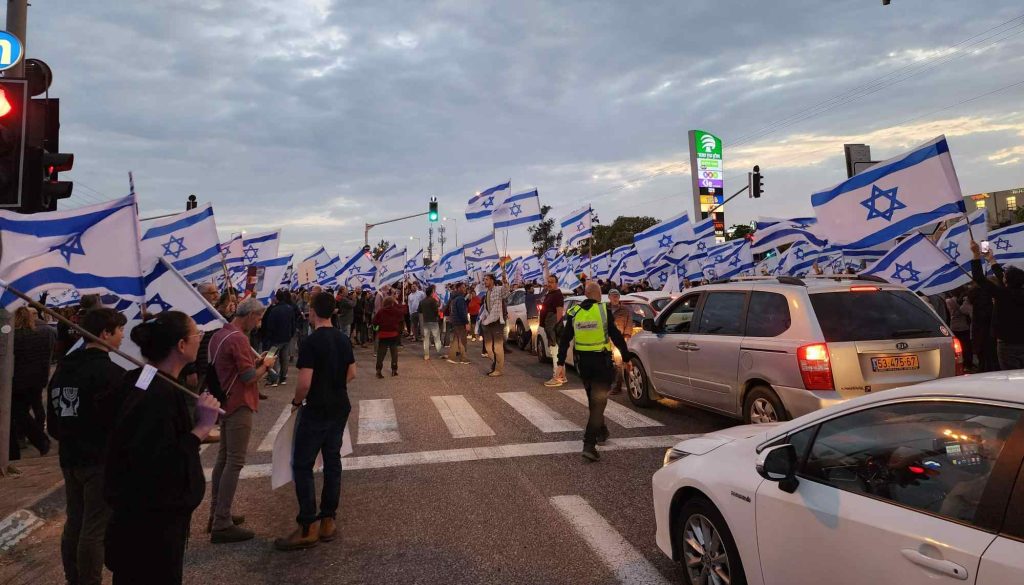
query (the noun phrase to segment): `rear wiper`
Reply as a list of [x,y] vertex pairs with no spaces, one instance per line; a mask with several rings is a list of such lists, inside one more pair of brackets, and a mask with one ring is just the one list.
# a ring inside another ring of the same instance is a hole
[[924,334],[930,334],[934,331],[927,329],[903,329],[895,331],[891,334],[891,338],[897,339],[902,338],[913,337]]

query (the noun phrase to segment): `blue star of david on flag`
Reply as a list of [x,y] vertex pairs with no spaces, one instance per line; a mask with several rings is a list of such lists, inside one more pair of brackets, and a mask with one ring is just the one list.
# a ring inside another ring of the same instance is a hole
[[79,300],[81,295],[80,294],[77,290],[73,290],[70,295],[71,300]]
[[580,232],[584,231],[585,227],[582,221],[576,225],[577,232]]
[[[901,285],[909,282],[919,282],[921,272],[913,268],[912,262],[908,262],[905,264],[896,263],[896,269],[893,274],[892,277],[900,281]],[[905,271],[906,275],[903,274]]]
[[799,260],[803,261],[808,254],[808,252],[802,248],[795,250],[794,254],[797,258]]
[[259,250],[253,245],[251,244],[243,250],[243,258],[246,263],[250,263],[254,262],[258,260]]
[[177,260],[180,258],[181,253],[187,250],[187,247],[183,244],[184,237],[176,237],[172,234],[170,234],[168,242],[162,244],[164,252],[163,256],[170,256]]
[[671,236],[667,234],[659,238],[658,242],[659,248],[665,248],[669,247],[673,244],[673,240]]
[[59,250],[61,255],[67,263],[70,263],[70,257],[73,255],[85,255],[85,254],[81,241],[81,234],[75,234],[61,244],[50,248],[50,251]]
[[351,267],[349,270],[349,272],[350,276],[358,273],[358,268],[356,267]]
[[[883,190],[873,185],[871,194],[869,198],[864,200],[860,204],[868,209],[867,221],[879,217],[887,221],[892,221],[893,215],[895,211],[906,208],[905,204],[897,199],[897,187],[885,190]],[[881,210],[878,206],[879,199],[886,199],[889,203],[887,208]]]
[[489,208],[494,205],[494,198],[495,197],[491,196],[484,200],[483,204],[482,204],[484,208]]
[[518,217],[522,212],[521,206],[517,203],[513,203],[513,204],[510,208],[510,214],[514,217]]
[[667,273],[663,272],[658,275],[659,280],[663,283],[667,281],[668,277]]
[[453,267],[451,262],[450,261],[446,263],[446,270],[450,272],[452,271]]
[[703,252],[707,251],[707,246],[706,242],[702,241],[701,241],[697,243],[697,247],[698,251]]
[[327,274],[325,270],[321,270],[317,273],[319,281],[320,280],[324,280],[327,278]]
[[729,262],[729,266],[734,267],[740,264],[741,260],[738,256],[736,256]]
[[478,247],[473,250],[474,256],[478,257],[483,255],[485,251],[482,248]]
[[415,261],[411,260],[405,264],[406,271],[407,270],[414,270],[416,266]]
[[1004,251],[1008,250],[1013,247],[1010,241],[1001,237],[993,242],[995,245],[997,250]]
[[156,294],[153,298],[149,299],[146,303],[147,308],[155,305],[161,308],[161,312],[169,311],[173,309],[172,305],[163,300],[160,294]]
[[958,245],[955,241],[950,241],[944,249],[944,252],[954,260],[954,261],[958,259],[961,254],[958,249]]

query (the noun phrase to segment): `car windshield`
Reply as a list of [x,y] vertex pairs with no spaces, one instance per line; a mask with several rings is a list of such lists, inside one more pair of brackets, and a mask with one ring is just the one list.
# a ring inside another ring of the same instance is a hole
[[651,305],[654,311],[660,312],[670,303],[672,299],[668,297],[656,299],[651,302]]
[[640,303],[623,303],[632,313],[634,322],[640,323],[645,318],[653,318],[655,314],[654,310],[648,305]]
[[941,322],[930,308],[912,292],[903,290],[881,290],[862,292],[845,291],[810,294],[810,301],[827,342],[840,342],[933,337],[945,337]]

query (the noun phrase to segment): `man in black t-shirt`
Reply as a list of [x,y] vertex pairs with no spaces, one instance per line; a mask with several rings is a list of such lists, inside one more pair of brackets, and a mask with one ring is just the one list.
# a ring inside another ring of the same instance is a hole
[[[333,540],[337,534],[335,516],[339,501],[342,467],[340,453],[344,428],[351,409],[346,385],[355,377],[356,369],[352,347],[348,336],[332,326],[331,318],[336,308],[336,300],[329,293],[318,293],[310,302],[310,320],[314,331],[302,342],[296,364],[299,373],[292,406],[299,409],[295,426],[292,466],[299,511],[297,518],[298,528],[288,536],[274,541],[278,550],[296,550],[315,546],[318,542]],[[317,514],[313,466],[318,453],[323,455],[324,479],[319,515]]]

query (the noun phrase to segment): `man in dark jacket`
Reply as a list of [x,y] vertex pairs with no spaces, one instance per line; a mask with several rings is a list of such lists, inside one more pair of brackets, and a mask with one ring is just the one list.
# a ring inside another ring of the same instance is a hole
[[995,301],[992,320],[996,341],[996,351],[1000,368],[1004,370],[1024,368],[1024,272],[1015,266],[1005,269],[997,263],[991,251],[986,255],[994,274],[1002,286],[994,284],[986,278],[981,263],[981,251],[977,242],[972,241],[970,245],[973,254],[972,267],[973,281],[989,293]]
[[465,296],[465,283],[458,283],[449,302],[451,309],[449,321],[453,335],[447,360],[451,363],[469,363],[466,345],[466,340],[469,329],[469,321],[468,306]]
[[[102,344],[90,342],[66,357],[54,373],[48,388],[48,432],[59,441],[59,459],[65,483],[67,517],[61,540],[61,554],[67,583],[100,585],[104,560],[104,537],[111,512],[103,497],[103,479],[107,440],[125,396],[122,384],[125,371],[110,360],[107,347]],[[110,347],[118,348],[123,338],[126,317],[111,308],[93,309],[82,317],[81,326]]]
[[276,374],[272,371],[268,372],[267,381],[268,386],[277,386],[286,382],[289,361],[288,354],[291,339],[295,332],[296,328],[294,309],[290,303],[290,292],[281,290],[276,293],[276,303],[265,313],[262,325],[261,337],[263,351],[276,351],[278,359],[278,370]]

